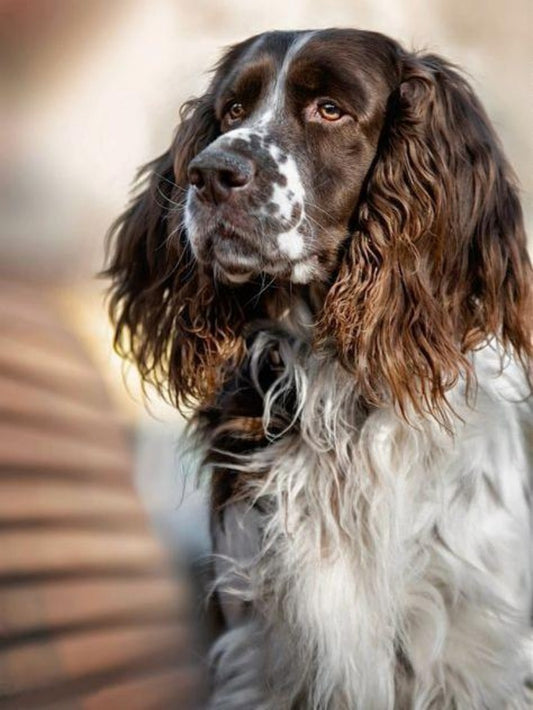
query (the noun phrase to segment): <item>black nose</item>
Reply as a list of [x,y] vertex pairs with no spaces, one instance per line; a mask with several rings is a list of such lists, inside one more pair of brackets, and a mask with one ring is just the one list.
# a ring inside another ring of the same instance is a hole
[[219,150],[213,151],[206,149],[192,160],[188,168],[188,177],[191,185],[195,187],[198,195],[201,199],[217,204],[228,200],[234,190],[246,187],[250,182],[254,173],[253,164],[242,156]]

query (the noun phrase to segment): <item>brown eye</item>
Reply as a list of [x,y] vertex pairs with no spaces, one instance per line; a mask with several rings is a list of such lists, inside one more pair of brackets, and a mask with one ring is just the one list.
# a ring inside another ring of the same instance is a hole
[[232,121],[240,120],[244,117],[245,111],[244,106],[238,102],[233,102],[228,108],[226,112],[226,116]]
[[335,121],[340,119],[344,114],[342,110],[334,103],[330,101],[320,103],[317,107],[318,114],[325,120],[330,121]]

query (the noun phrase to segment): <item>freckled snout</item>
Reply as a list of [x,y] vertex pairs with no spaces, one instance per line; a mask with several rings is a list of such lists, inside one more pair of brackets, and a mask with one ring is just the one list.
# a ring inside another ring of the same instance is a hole
[[198,198],[205,202],[219,204],[228,201],[235,190],[241,190],[250,184],[254,175],[254,166],[252,162],[241,156],[226,150],[212,150],[206,149],[192,160],[188,168],[188,176],[190,184],[194,187]]
[[305,191],[296,161],[287,148],[279,145],[275,137],[263,130],[239,128],[222,135],[195,157],[188,166],[189,187],[184,212],[184,221],[189,241],[196,257],[200,262],[213,266],[216,277],[231,283],[244,283],[254,274],[263,272],[279,278],[288,278],[303,284],[316,275],[316,241],[305,216]]

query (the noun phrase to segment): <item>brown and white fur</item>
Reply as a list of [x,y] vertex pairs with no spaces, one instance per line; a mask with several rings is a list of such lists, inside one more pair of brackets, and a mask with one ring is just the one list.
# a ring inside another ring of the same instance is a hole
[[218,592],[227,627],[212,649],[213,689],[209,708],[342,710],[520,708],[526,705],[525,682],[530,669],[527,649],[532,590],[527,429],[531,424],[529,369],[531,354],[531,272],[515,181],[485,112],[459,72],[437,56],[411,54],[383,35],[353,30],[324,30],[312,32],[273,32],[250,38],[226,52],[205,95],[186,104],[170,150],[146,168],[149,183],[114,226],[110,244],[111,308],[119,351],[135,360],[143,377],[192,413],[191,432],[212,474],[213,534]]

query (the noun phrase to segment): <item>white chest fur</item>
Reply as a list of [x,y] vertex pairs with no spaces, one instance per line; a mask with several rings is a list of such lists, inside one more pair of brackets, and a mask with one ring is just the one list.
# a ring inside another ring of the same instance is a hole
[[[251,485],[251,493],[265,512],[260,519],[238,509],[236,514],[260,528],[258,549],[238,564],[249,574],[245,594],[253,599],[258,616],[249,624],[256,634],[259,623],[264,651],[261,674],[267,676],[272,688],[260,707],[289,708],[302,701],[305,708],[381,710],[396,707],[502,708],[514,697],[518,706],[527,669],[523,651],[532,587],[528,550],[529,516],[525,492],[528,470],[513,366],[494,379],[492,352],[478,354],[479,389],[473,409],[463,404],[460,392],[452,393],[461,417],[452,436],[432,421],[410,426],[387,409],[372,412],[363,420],[352,385],[339,367],[283,355],[287,374],[267,397],[267,408],[290,382],[298,391],[299,432],[280,438],[246,462],[245,469],[265,474]],[[226,551],[238,558],[239,543]]]

